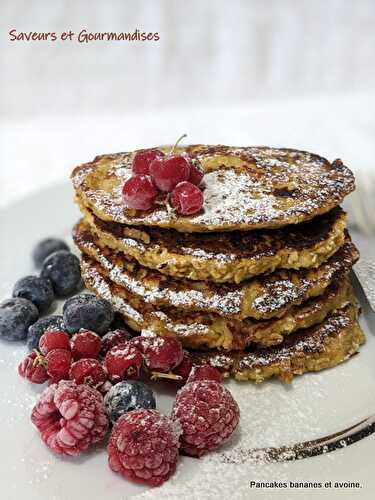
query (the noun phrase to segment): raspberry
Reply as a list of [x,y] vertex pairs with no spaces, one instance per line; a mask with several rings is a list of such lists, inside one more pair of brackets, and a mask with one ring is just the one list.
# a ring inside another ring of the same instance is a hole
[[179,214],[186,215],[190,215],[194,214],[198,212],[202,209],[203,205],[203,193],[198,187],[193,184],[189,182],[180,182],[175,188],[172,193],[171,201],[172,205],[176,210]]
[[220,372],[215,368],[209,365],[205,365],[201,366],[195,366],[192,370],[188,379],[188,383],[197,381],[198,380],[213,380],[218,382],[222,382],[222,376]]
[[109,465],[112,470],[121,474],[126,478],[132,481],[153,486],[159,486],[172,476],[176,468],[178,456],[179,438],[181,430],[177,422],[174,422],[167,417],[161,415],[157,410],[149,409],[132,410],[121,416],[114,425],[108,444]]
[[96,388],[100,388],[107,380],[107,375],[104,369],[98,360],[94,359],[80,359],[72,364],[70,368],[69,376],[70,380],[74,380],[78,384],[86,384]]
[[173,373],[181,377],[183,378],[178,383],[182,385],[185,384],[187,380],[192,369],[192,362],[190,354],[186,351],[183,351],[183,358],[181,362],[178,366],[174,368]]
[[102,342],[101,350],[100,354],[103,356],[113,347],[121,343],[125,343],[133,337],[127,330],[121,329],[117,329],[109,332],[101,338]]
[[190,157],[188,160],[190,164],[190,175],[187,181],[197,186],[201,183],[204,173],[201,165],[199,161],[199,160]]
[[62,331],[46,331],[41,337],[39,341],[39,348],[42,354],[46,355],[49,352],[54,349],[61,349],[70,350],[70,338],[68,334]]
[[137,152],[134,156],[132,166],[132,172],[135,174],[149,174],[149,168],[152,161],[158,158],[161,158],[165,156],[163,152],[157,149],[144,149],[146,150],[141,150]]
[[104,363],[110,380],[116,382],[126,379],[135,379],[139,377],[143,359],[142,354],[138,348],[128,343],[124,343],[113,347],[106,355]]
[[101,340],[100,336],[93,332],[89,330],[82,329],[72,337],[71,342],[71,347],[72,353],[74,360],[85,358],[97,358],[101,349]]
[[238,406],[231,394],[222,384],[212,380],[201,380],[188,383],[178,391],[172,411],[172,419],[179,421],[182,427],[183,432],[181,440],[181,447],[188,455],[200,457],[207,452],[219,446],[230,437],[238,425],[240,413]]
[[67,380],[69,377],[69,373],[72,360],[72,356],[70,352],[64,349],[55,349],[47,353],[46,357],[47,365],[47,372],[49,376],[54,381],[52,382],[57,382],[63,379]]
[[108,421],[104,409],[103,397],[97,390],[86,385],[78,385],[72,381],[62,381],[48,387],[42,394],[40,399],[32,410],[31,419],[33,423],[38,429],[45,444],[57,454],[75,456],[80,454],[104,437],[108,428]]
[[148,210],[153,208],[158,193],[150,176],[148,175],[134,175],[125,182],[122,190],[123,200],[128,208],[139,210]]
[[188,179],[190,175],[190,165],[188,160],[183,155],[172,155],[165,158],[155,159],[150,166],[150,174],[156,187],[163,192],[171,192],[177,184]]
[[26,357],[18,366],[18,372],[20,376],[27,379],[31,382],[39,384],[42,384],[48,380],[48,375],[45,366],[45,362],[43,357],[38,352],[34,351],[29,354]]
[[173,369],[182,362],[184,354],[183,353],[183,349],[181,343],[173,337],[141,337],[142,352],[143,352],[145,364],[148,369],[163,372],[167,372]]

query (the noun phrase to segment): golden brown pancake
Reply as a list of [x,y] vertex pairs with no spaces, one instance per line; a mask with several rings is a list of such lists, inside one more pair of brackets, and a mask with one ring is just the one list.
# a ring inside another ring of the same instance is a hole
[[218,282],[240,282],[260,274],[273,271],[278,268],[295,269],[317,267],[335,253],[345,240],[346,214],[339,207],[304,224],[290,225],[282,229],[247,231],[237,231],[222,233],[181,233],[177,231],[157,228],[148,228],[144,226],[134,227],[102,220],[81,205],[81,210],[85,218],[86,230],[92,231],[100,247],[108,247],[116,251],[120,251],[135,258],[139,263],[146,267],[159,270],[163,274],[197,280],[206,280]]
[[[200,160],[205,174],[202,186],[204,190],[204,204],[201,212],[192,216],[180,216],[163,203],[148,211],[137,211],[126,208],[121,193],[124,182],[131,176],[131,168],[134,152],[97,156],[92,162],[76,167],[71,176],[79,203],[91,210],[102,220],[135,226],[161,227],[184,232],[251,230],[262,228],[276,228],[307,221],[336,207],[354,188],[353,174],[339,159],[332,162],[312,153],[290,149],[263,147],[242,147],[196,145],[177,148],[176,153],[186,153]],[[169,151],[170,147],[163,147],[163,151]]]
[[112,282],[98,263],[84,256],[81,262],[83,280],[87,288],[91,290],[99,296],[111,302],[114,308],[132,328],[139,331],[146,330],[158,335],[169,335],[178,338],[184,346],[197,349],[218,348],[228,350],[240,350],[253,343],[269,346],[281,343],[285,337],[298,329],[307,328],[324,320],[329,313],[354,300],[351,286],[347,278],[333,282],[321,296],[308,300],[301,305],[292,307],[280,318],[261,320],[248,319],[242,320],[229,319],[203,312],[181,311],[175,308],[166,308],[157,310],[153,308],[145,310],[140,304],[133,300],[131,295],[122,287]]
[[[117,253],[106,247],[99,246],[95,237],[84,224],[79,223],[74,230],[74,241],[83,253],[96,261],[98,271],[123,288],[123,295],[127,294],[127,301],[137,310],[144,314],[165,308],[176,308],[182,311],[210,313],[214,313],[220,316],[239,320],[247,318],[266,319],[282,316],[288,309],[322,293],[334,281],[345,277],[358,257],[358,253],[348,236],[345,244],[329,259],[316,269],[294,270],[279,270],[271,274],[257,277],[239,284],[229,283],[222,284],[202,281],[193,281],[185,279],[175,279],[139,265],[137,261],[121,253]],[[95,265],[83,258],[89,268]]]
[[350,304],[332,313],[321,323],[308,329],[298,331],[288,336],[281,345],[264,349],[256,349],[245,351],[237,351],[225,352],[221,351],[191,352],[195,365],[208,364],[222,371],[225,376],[231,376],[239,380],[249,380],[259,383],[272,377],[277,377],[284,382],[290,382],[295,375],[301,375],[306,372],[313,372],[336,366],[349,358],[359,350],[360,345],[365,342],[365,337],[357,320],[358,310],[356,306]]

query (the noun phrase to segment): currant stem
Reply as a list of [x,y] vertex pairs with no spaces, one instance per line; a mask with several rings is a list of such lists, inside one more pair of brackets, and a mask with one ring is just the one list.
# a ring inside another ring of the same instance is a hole
[[165,373],[153,371],[151,373],[151,380],[155,380],[159,378],[163,378],[168,379],[175,380],[179,381],[182,380],[182,376],[171,373],[172,372]]
[[176,142],[172,148],[169,154],[172,155],[173,155],[174,152],[176,148],[181,140],[187,137],[187,134],[184,134],[182,135],[178,138]]

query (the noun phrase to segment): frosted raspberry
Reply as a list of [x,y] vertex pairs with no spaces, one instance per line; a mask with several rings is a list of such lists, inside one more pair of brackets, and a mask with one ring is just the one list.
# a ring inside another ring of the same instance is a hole
[[101,338],[102,344],[100,355],[105,356],[108,351],[113,347],[121,343],[125,343],[132,338],[131,333],[124,329],[117,329],[109,332]]
[[42,394],[39,400],[32,410],[31,419],[33,423],[38,429],[45,444],[53,451],[58,454],[75,456],[80,454],[104,437],[108,428],[108,420],[105,413],[102,395],[95,389],[86,385],[78,385],[72,381],[62,381],[48,387]]
[[78,384],[86,384],[98,389],[107,381],[107,374],[99,361],[91,358],[92,359],[81,359],[77,361],[72,364],[70,369],[69,376],[70,380],[74,380]]
[[97,358],[101,349],[101,340],[100,336],[93,332],[85,329],[82,329],[72,337],[71,342],[71,347],[72,353],[74,360],[85,358]]
[[183,350],[182,345],[179,341],[172,337],[160,337],[156,336],[154,337],[140,337],[145,364],[150,370],[165,372],[172,370],[182,362],[183,358]]
[[220,372],[215,368],[209,365],[204,365],[198,366],[193,367],[189,376],[188,381],[189,382],[200,380],[214,380],[218,382],[222,382],[222,376]]
[[54,349],[59,349],[57,348],[63,349],[70,350],[70,337],[66,332],[62,331],[45,331],[41,337],[39,341],[39,349],[42,354],[46,355],[50,351]]
[[139,378],[143,360],[142,354],[137,347],[129,343],[123,343],[125,344],[120,344],[112,348],[106,355],[104,363],[109,378],[112,382],[116,382],[127,379],[135,379]]
[[181,448],[188,454],[194,456],[201,456],[207,452],[218,447],[232,435],[238,424],[240,414],[239,407],[229,391],[221,384],[212,380],[202,380],[188,383],[178,391],[172,411],[172,419],[179,421],[182,427],[183,432],[181,440]]
[[135,482],[147,484],[151,486],[159,486],[172,476],[176,468],[178,456],[179,438],[181,431],[179,424],[160,414],[157,410],[148,409],[132,410],[118,419],[113,428],[108,445],[109,465],[112,470],[121,474],[126,478]]
[[42,384],[48,380],[48,375],[46,369],[44,357],[37,352],[33,351],[19,364],[18,368],[18,372],[20,376],[27,379],[31,382],[39,384]]

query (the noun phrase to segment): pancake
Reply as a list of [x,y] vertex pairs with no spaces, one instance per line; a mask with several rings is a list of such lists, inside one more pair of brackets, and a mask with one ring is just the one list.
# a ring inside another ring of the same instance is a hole
[[295,375],[301,375],[306,372],[314,372],[333,367],[345,361],[358,351],[360,346],[365,342],[365,337],[357,320],[358,310],[356,306],[350,304],[332,313],[322,323],[305,330],[300,330],[287,337],[283,343],[278,346],[250,351],[233,351],[226,353],[221,351],[197,352],[191,352],[193,363],[197,365],[208,364],[217,368],[226,376],[231,376],[239,380],[249,380],[259,383],[274,376],[285,382],[290,383]]
[[214,314],[187,312],[182,312],[175,308],[157,310],[153,309],[146,311],[134,302],[125,288],[111,282],[99,264],[84,256],[82,262],[82,276],[87,288],[91,290],[99,296],[110,301],[116,311],[122,315],[125,321],[133,328],[139,331],[144,330],[160,335],[171,335],[179,339],[184,346],[197,349],[217,348],[230,350],[243,349],[249,345],[255,343],[267,346],[281,343],[287,335],[298,329],[307,328],[324,320],[330,312],[354,300],[352,290],[347,278],[332,283],[327,289],[323,295],[308,301],[299,306],[292,307],[285,315],[280,318],[268,320],[255,320],[247,319],[242,321],[226,319]]
[[136,228],[116,223],[103,221],[97,217],[92,212],[81,205],[81,210],[90,229],[95,235],[100,246],[123,252],[135,258],[141,264],[146,267],[159,270],[163,274],[195,280],[206,280],[218,282],[240,282],[260,274],[273,271],[277,268],[296,269],[317,267],[337,251],[345,240],[346,214],[339,207],[304,224],[292,225],[277,230],[236,231],[224,233],[181,233],[177,231],[143,226]]
[[[122,186],[131,174],[132,159],[135,152],[113,154],[98,156],[91,162],[76,167],[72,174],[72,181],[80,204],[92,210],[95,215],[102,220],[135,226],[160,227],[185,232],[252,230],[262,228],[276,228],[307,221],[336,207],[354,188],[354,177],[350,170],[339,160],[329,161],[315,154],[289,149],[262,147],[239,147],[196,145],[177,148],[176,153],[187,153],[200,160],[205,174],[202,186],[204,190],[204,204],[201,212],[192,216],[181,216],[165,204],[158,204],[153,210],[137,211],[127,208],[122,199]],[[170,147],[163,147],[163,151],[169,151]]]
[[317,269],[295,271],[291,270],[280,270],[268,275],[261,276],[239,284],[228,283],[220,284],[210,282],[173,279],[158,272],[141,266],[134,260],[122,253],[116,253],[105,247],[98,246],[97,241],[85,224],[79,223],[74,230],[74,241],[82,252],[96,261],[96,265],[89,259],[83,257],[83,272],[95,265],[98,272],[104,275],[116,284],[123,288],[123,294],[134,309],[141,311],[145,314],[161,308],[176,308],[181,311],[213,313],[223,317],[240,320],[250,317],[257,319],[266,319],[282,316],[291,307],[322,294],[333,281],[345,278],[358,257],[358,252],[348,236],[344,245],[329,259]]

